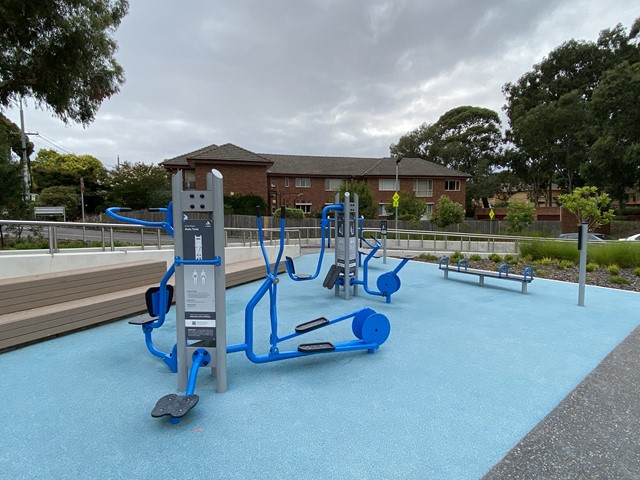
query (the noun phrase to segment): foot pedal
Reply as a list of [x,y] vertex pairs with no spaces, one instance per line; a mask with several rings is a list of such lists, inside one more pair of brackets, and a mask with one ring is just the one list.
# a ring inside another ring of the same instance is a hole
[[187,414],[192,408],[196,406],[199,400],[199,396],[194,394],[184,396],[173,394],[168,394],[158,400],[151,414],[152,417],[157,418],[169,415],[173,418],[180,418]]
[[318,352],[331,351],[335,350],[335,346],[329,342],[320,342],[314,343],[301,344],[297,347],[299,352],[308,353],[314,353]]
[[323,283],[323,287],[328,289],[332,289],[340,276],[341,272],[341,268],[334,264],[331,266]]
[[303,323],[295,327],[296,333],[305,333],[312,330],[319,328],[329,323],[328,319],[324,317],[322,317]]
[[287,256],[285,259],[285,263],[287,267],[288,272],[292,275],[299,279],[307,279],[311,278],[312,275],[308,274],[296,274],[295,269],[294,263],[292,258]]
[[147,319],[141,318],[139,319],[132,319],[128,321],[129,324],[136,325],[143,325],[154,322],[157,319],[151,318]]

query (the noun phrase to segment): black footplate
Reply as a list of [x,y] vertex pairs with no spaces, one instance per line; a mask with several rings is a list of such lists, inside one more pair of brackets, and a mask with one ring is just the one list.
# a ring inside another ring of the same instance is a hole
[[154,322],[157,319],[151,318],[139,318],[137,319],[132,319],[128,321],[129,324],[136,325],[143,325]]
[[307,279],[311,278],[312,275],[308,274],[296,274],[295,269],[294,263],[292,258],[287,256],[285,259],[285,262],[287,266],[290,273],[300,279]]
[[199,396],[195,394],[184,396],[173,394],[168,394],[158,400],[150,416],[157,418],[169,415],[174,418],[180,418],[187,414],[192,408],[196,406],[199,400]]
[[334,264],[330,268],[327,274],[323,283],[323,287],[328,289],[332,289],[340,276],[342,269]]
[[298,348],[298,352],[311,353],[322,352],[327,351],[331,351],[335,350],[335,346],[329,342],[320,342],[316,343],[299,344]]
[[319,318],[297,325],[295,328],[296,333],[305,333],[314,330],[323,326],[329,323],[328,319],[324,317],[319,317]]

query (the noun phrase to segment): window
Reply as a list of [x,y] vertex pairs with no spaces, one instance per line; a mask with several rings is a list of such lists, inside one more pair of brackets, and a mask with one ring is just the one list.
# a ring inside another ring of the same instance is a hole
[[191,170],[185,170],[184,172],[183,170],[184,176],[184,186],[185,190],[194,189],[196,188],[195,171]]
[[344,180],[340,179],[336,179],[329,178],[325,179],[325,191],[337,191]]
[[414,180],[414,192],[416,197],[429,197],[433,196],[433,180]]
[[460,181],[458,180],[445,180],[445,191],[460,191]]
[[421,218],[421,220],[427,220],[427,221],[431,220],[431,219],[433,212],[433,203],[426,203],[425,205],[426,207],[424,212]]
[[276,188],[276,180],[275,178],[271,178],[270,183],[271,188]]
[[378,207],[378,215],[381,216],[388,216],[389,214],[388,210],[387,212],[387,207],[390,205],[385,203],[380,203]]
[[305,214],[309,214],[311,211],[312,203],[308,203],[307,202],[303,203],[297,203],[295,204],[298,209],[302,210]]
[[284,180],[284,185],[285,187],[289,187],[289,179],[287,176]]
[[391,178],[392,179],[379,179],[379,191],[394,191],[397,189],[395,188],[396,184],[395,179]]
[[295,179],[295,186],[299,188],[309,188],[310,186],[310,178],[309,178],[300,177]]

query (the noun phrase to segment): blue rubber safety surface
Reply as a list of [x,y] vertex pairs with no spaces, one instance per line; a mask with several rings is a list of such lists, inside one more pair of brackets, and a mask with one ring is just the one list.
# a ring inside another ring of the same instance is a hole
[[[410,261],[399,273],[402,285],[390,303],[362,291],[348,302],[321,285],[333,257],[326,255],[322,274],[315,281],[295,282],[281,273],[277,301],[281,336],[301,323],[323,316],[332,319],[368,305],[391,321],[391,337],[375,352],[330,353],[260,365],[250,363],[242,352],[228,355],[228,392],[218,395],[209,370],[200,370],[196,391],[201,401],[177,426],[149,415],[159,397],[176,391],[177,377],[158,359],[146,352],[141,329],[124,320],[0,354],[0,403],[4,419],[0,428],[0,477],[10,479],[112,479],[190,478],[233,479],[261,478],[350,479],[479,479],[588,375],[639,323],[639,294],[587,286],[584,308],[577,306],[578,285],[536,278],[522,295],[519,283],[488,278],[480,288],[477,277],[452,273],[446,281],[436,265]],[[228,343],[243,341],[244,307],[261,282],[233,288],[227,292]],[[344,322],[283,344],[281,349],[296,348],[297,343],[353,339],[350,324]],[[256,352],[268,351],[268,299],[256,308]],[[154,334],[157,347],[168,351],[175,342],[174,318]],[[399,261],[376,259],[370,263],[371,288],[380,274],[393,269]],[[314,272],[318,254],[295,259],[296,272]]]

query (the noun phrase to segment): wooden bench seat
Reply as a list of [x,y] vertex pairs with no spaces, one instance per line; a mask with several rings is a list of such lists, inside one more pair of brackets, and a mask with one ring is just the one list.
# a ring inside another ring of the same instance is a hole
[[[102,323],[146,312],[145,292],[151,287],[157,287],[166,270],[166,263],[162,261],[146,261],[36,275],[0,280],[0,351]],[[227,288],[265,278],[266,269],[263,259],[255,259],[228,264],[225,268]],[[280,262],[279,274],[285,271],[284,262]]]
[[146,311],[144,292],[151,286],[156,285],[166,272],[166,261],[153,261],[151,262],[137,262],[94,268],[81,269],[0,280],[0,350],[112,320]]

